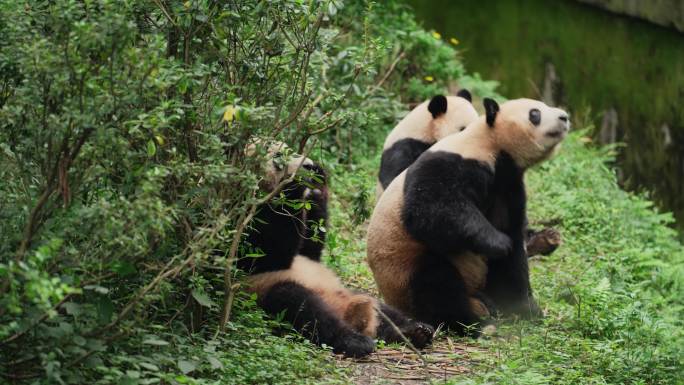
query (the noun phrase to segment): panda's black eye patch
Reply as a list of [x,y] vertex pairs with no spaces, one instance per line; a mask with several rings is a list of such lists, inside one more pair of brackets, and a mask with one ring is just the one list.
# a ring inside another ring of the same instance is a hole
[[282,152],[276,152],[273,156],[272,162],[274,167],[276,171],[281,171],[284,169],[285,165],[285,160]]
[[459,131],[461,131],[465,130],[466,126],[461,126],[463,127],[460,127]]
[[540,124],[541,120],[541,114],[540,110],[535,108],[536,109],[531,109],[529,112],[529,119],[532,124],[536,126]]

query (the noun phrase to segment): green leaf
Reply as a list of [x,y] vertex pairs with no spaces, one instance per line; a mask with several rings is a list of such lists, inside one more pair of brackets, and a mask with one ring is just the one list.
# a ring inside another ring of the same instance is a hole
[[111,270],[115,272],[121,276],[129,276],[134,274],[138,271],[137,270],[133,264],[127,261],[115,261],[112,265]]
[[197,366],[197,362],[188,360],[182,360],[182,359],[178,361],[178,367],[181,371],[183,374],[187,374],[195,370]]
[[166,341],[154,337],[146,339],[142,343],[144,344],[158,346],[165,346],[170,344]]
[[149,140],[147,143],[147,153],[149,157],[153,157],[156,153],[156,146],[153,140]]
[[212,369],[223,369],[223,363],[215,357],[213,356],[208,356],[207,358]]
[[109,289],[105,287],[97,285],[87,285],[83,287],[86,290],[92,290],[100,294],[105,294],[109,293]]
[[111,300],[107,297],[103,296],[98,296],[101,297],[97,300],[96,304],[98,315],[98,319],[100,323],[107,323],[111,321],[112,316],[114,312],[114,305]]
[[78,304],[74,302],[67,302],[62,305],[62,306],[66,312],[66,313],[75,317],[79,316],[81,313],[81,306]]
[[159,367],[153,364],[145,362],[138,362],[138,365],[141,367],[151,371],[159,371]]
[[77,336],[79,335],[73,337],[73,341],[76,345],[81,346],[87,345],[86,344],[86,339],[81,336]]
[[194,299],[202,306],[210,308],[217,304],[210,299],[206,293],[197,289],[193,289],[191,293]]

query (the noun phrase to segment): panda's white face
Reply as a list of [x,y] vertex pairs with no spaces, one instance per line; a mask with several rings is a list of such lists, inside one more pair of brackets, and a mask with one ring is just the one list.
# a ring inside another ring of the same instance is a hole
[[279,183],[293,175],[301,168],[305,168],[313,166],[314,162],[310,159],[295,153],[284,143],[276,141],[270,142],[266,142],[259,140],[255,140],[247,146],[246,151],[247,156],[252,156],[256,155],[265,148],[265,154],[261,154],[265,160],[263,167],[263,177],[258,186],[263,190],[269,192],[276,188]]
[[494,128],[497,140],[502,148],[511,154],[522,167],[527,167],[537,163],[553,154],[559,143],[566,137],[570,127],[569,114],[562,109],[551,107],[540,101],[529,99],[517,99],[503,103],[496,117]]
[[436,122],[435,133],[435,139],[439,140],[453,133],[463,131],[467,126],[478,118],[478,113],[470,101],[458,96],[448,96],[448,107],[446,112],[443,117],[439,117],[440,121]]

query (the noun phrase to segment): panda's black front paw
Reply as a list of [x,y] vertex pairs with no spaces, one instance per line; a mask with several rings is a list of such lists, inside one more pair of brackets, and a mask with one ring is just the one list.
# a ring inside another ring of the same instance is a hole
[[502,232],[496,232],[489,237],[489,238],[485,240],[479,252],[481,252],[490,258],[501,258],[506,256],[510,254],[512,250],[512,239]]
[[433,327],[427,324],[421,322],[413,321],[410,324],[402,328],[402,332],[411,342],[417,349],[421,349],[427,346],[432,342],[433,336],[435,331]]
[[338,338],[333,347],[333,351],[336,353],[342,353],[346,357],[360,358],[368,355],[375,350],[375,343],[373,339],[364,335],[355,333],[351,333],[339,338]]

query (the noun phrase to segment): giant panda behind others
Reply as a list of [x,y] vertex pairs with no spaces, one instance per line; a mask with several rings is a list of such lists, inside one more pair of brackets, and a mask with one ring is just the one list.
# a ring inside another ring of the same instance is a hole
[[476,324],[489,314],[492,306],[505,314],[534,315],[539,311],[531,293],[524,237],[526,210],[526,196],[523,175],[526,169],[546,159],[554,152],[569,130],[568,113],[531,99],[511,100],[499,106],[493,99],[484,99],[486,116],[482,116],[459,134],[447,136],[421,155],[416,162],[394,179],[380,198],[372,214],[368,230],[367,257],[377,285],[386,302],[421,321],[433,324],[444,323],[456,332],[467,333],[466,325]]
[[449,135],[460,131],[477,118],[478,114],[472,104],[472,96],[468,90],[463,89],[458,92],[456,96],[446,96],[440,95],[434,96],[431,100],[423,102],[406,115],[393,129],[384,142],[376,194],[377,199],[393,179],[412,164],[422,153],[439,140]]
[[[254,258],[241,258],[237,265],[250,274],[248,278],[249,291],[256,293],[259,306],[272,316],[284,314],[284,319],[314,343],[330,345],[335,352],[357,357],[371,353],[376,348],[373,338],[377,337],[389,342],[403,342],[402,337],[396,330],[379,312],[384,313],[417,348],[422,348],[431,342],[433,329],[428,325],[408,319],[398,311],[368,295],[354,292],[344,287],[334,273],[318,261],[323,243],[314,244],[307,237],[306,225],[312,212],[316,215],[327,210],[327,185],[325,172],[310,159],[295,155],[289,156],[287,147],[281,143],[273,143],[268,148],[268,160],[260,187],[269,192],[294,174],[295,178],[283,186],[281,194],[259,208],[248,234],[247,243],[264,255]],[[296,202],[310,201],[312,209],[295,209],[282,198]],[[251,145],[248,153],[254,153],[255,144]],[[320,205],[319,210],[315,210],[315,205]]]

